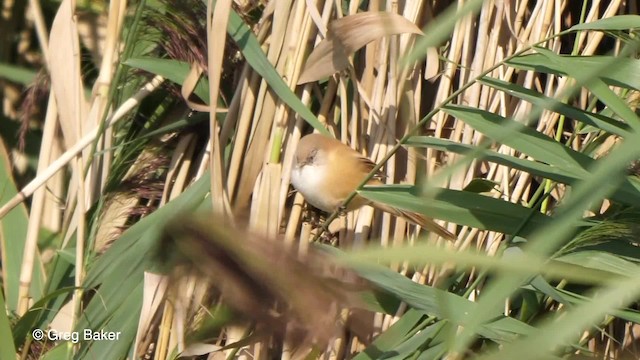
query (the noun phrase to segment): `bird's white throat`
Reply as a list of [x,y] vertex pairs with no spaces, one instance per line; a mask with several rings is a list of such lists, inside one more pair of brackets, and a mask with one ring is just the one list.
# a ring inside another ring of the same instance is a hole
[[309,164],[307,164],[300,167],[294,165],[291,176],[291,182],[294,188],[302,194],[307,202],[315,207],[324,211],[333,211],[332,207],[333,203],[328,198],[325,192],[324,186],[325,170],[322,166],[316,166]]

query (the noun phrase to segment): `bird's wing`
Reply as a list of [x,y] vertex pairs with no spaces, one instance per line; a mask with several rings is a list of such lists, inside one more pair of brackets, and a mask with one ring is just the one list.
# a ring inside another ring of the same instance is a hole
[[[368,158],[363,156],[358,153],[358,158],[359,162],[361,165],[363,170],[367,173],[371,172],[376,165],[375,163]],[[382,171],[381,169],[376,172],[376,173],[373,178],[378,180],[382,180],[386,178],[386,176]]]
[[450,231],[438,224],[433,220],[421,214],[396,208],[385,204],[375,202],[370,204],[375,208],[403,218],[415,224],[419,225],[423,228],[440,236],[447,240],[452,241],[456,239],[456,235],[450,232]]

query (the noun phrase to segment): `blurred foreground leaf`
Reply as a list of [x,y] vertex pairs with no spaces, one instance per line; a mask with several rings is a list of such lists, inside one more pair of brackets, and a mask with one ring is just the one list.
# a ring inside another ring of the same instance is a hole
[[477,228],[491,230],[509,234],[517,234],[526,237],[549,222],[550,218],[534,210],[512,203],[482,195],[469,192],[446,189],[438,189],[434,196],[425,196],[417,194],[414,186],[400,185],[386,185],[378,187],[367,187],[357,192],[369,199],[403,209],[421,213],[427,216]]
[[[162,269],[173,277],[169,284],[181,284],[185,276],[194,275],[217,289],[220,293],[224,304],[234,310],[237,316],[255,325],[257,332],[280,338],[287,337],[294,347],[314,344],[323,347],[337,334],[340,327],[338,321],[341,310],[356,304],[356,293],[349,290],[353,285],[341,282],[337,276],[331,278],[321,275],[335,266],[327,255],[313,250],[301,257],[278,241],[236,229],[213,214],[201,214],[197,216],[179,218],[168,224],[156,251],[156,260]],[[177,295],[181,293],[180,286],[173,286]]]

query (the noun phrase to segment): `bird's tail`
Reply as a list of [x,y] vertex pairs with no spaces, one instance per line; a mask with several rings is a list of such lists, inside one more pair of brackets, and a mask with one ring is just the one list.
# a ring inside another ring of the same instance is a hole
[[448,240],[455,240],[456,236],[445,228],[438,224],[433,220],[424,216],[424,215],[417,213],[399,209],[379,203],[370,204],[375,208],[403,218],[410,222],[418,225],[425,229],[438,235]]

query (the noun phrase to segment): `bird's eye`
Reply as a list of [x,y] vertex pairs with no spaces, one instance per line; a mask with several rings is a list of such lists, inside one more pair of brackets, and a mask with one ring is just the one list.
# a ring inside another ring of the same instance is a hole
[[306,160],[307,160],[307,163],[313,163],[316,157],[318,151],[317,149],[313,149],[309,154]]

